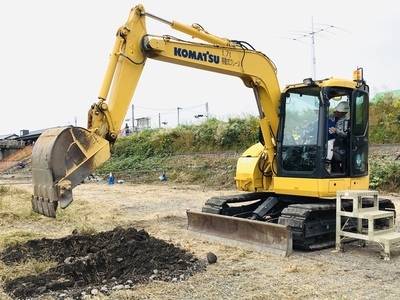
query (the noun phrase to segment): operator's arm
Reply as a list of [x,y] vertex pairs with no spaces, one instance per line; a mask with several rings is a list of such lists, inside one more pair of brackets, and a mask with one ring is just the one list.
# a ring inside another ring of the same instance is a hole
[[346,118],[340,118],[336,123],[335,127],[330,127],[329,132],[329,133],[334,135],[335,138],[343,139],[347,137],[348,135],[348,119]]

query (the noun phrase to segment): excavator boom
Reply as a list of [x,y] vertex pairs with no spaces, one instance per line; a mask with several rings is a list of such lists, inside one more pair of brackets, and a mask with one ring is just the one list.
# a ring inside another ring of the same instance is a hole
[[[32,155],[34,192],[32,199],[33,209],[37,212],[54,218],[59,201],[61,208],[67,207],[73,200],[72,189],[110,157],[110,153],[117,137],[143,69],[147,58],[228,75],[240,78],[246,86],[254,90],[260,113],[260,121],[268,130],[262,130],[270,159],[269,164],[273,163],[274,148],[272,132],[277,131],[278,101],[280,93],[275,66],[270,59],[260,52],[245,48],[242,44],[212,35],[198,25],[185,25],[176,21],[167,21],[146,12],[141,4],[131,10],[127,22],[118,29],[115,42],[99,94],[97,103],[92,104],[88,114],[88,129],[76,127],[51,129],[42,134]],[[146,16],[167,24],[179,31],[203,41],[201,42],[187,42],[168,36],[153,36],[147,33],[145,20]],[[268,113],[264,112],[263,107],[268,107]]]

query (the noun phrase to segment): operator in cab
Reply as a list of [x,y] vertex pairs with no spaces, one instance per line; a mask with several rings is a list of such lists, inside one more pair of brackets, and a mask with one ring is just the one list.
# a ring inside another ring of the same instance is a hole
[[335,108],[333,113],[329,117],[330,121],[335,125],[328,128],[329,136],[334,139],[333,146],[333,157],[331,161],[331,173],[345,173],[347,169],[346,156],[348,129],[349,119],[347,115],[349,111],[349,104],[345,101],[341,101]]
[[335,138],[339,139],[343,139],[347,137],[347,129],[348,119],[350,119],[346,116],[349,111],[349,106],[347,102],[343,101],[338,104],[334,110],[333,114],[330,116],[330,120],[334,121],[335,126],[329,127],[329,134],[332,134]]

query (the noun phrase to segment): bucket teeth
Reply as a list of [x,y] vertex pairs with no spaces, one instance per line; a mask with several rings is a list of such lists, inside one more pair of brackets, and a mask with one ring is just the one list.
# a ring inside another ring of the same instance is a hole
[[41,134],[34,147],[32,154],[32,169],[33,189],[32,206],[34,211],[40,214],[51,217],[56,217],[56,212],[58,205],[63,209],[67,207],[73,200],[72,190],[78,185],[99,166],[110,157],[110,145],[109,141],[100,136],[95,132],[90,131],[84,128],[70,126],[50,129]]
[[34,211],[45,216],[56,218],[56,212],[58,204],[58,201],[52,201],[49,199],[43,198],[45,197],[32,196],[31,200],[32,204],[32,207]]

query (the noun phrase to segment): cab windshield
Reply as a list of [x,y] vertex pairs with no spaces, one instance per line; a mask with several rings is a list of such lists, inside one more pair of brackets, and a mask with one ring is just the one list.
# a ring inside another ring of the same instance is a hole
[[[337,105],[343,101],[349,104],[351,93],[351,89],[334,87],[322,88],[316,86],[292,89],[286,93],[284,107],[285,114],[283,118],[283,122],[281,140],[281,154],[282,168],[284,172],[297,172],[313,174],[317,168],[317,161],[326,161],[330,160],[329,155],[333,153],[328,148],[334,149],[327,141],[333,141],[332,135],[329,131],[329,127],[335,126],[335,117],[333,112]],[[347,116],[351,115],[348,112]]]
[[283,145],[309,145],[317,143],[318,127],[319,99],[317,95],[309,95],[294,93],[289,93],[286,99],[286,114],[284,128],[284,136]]

